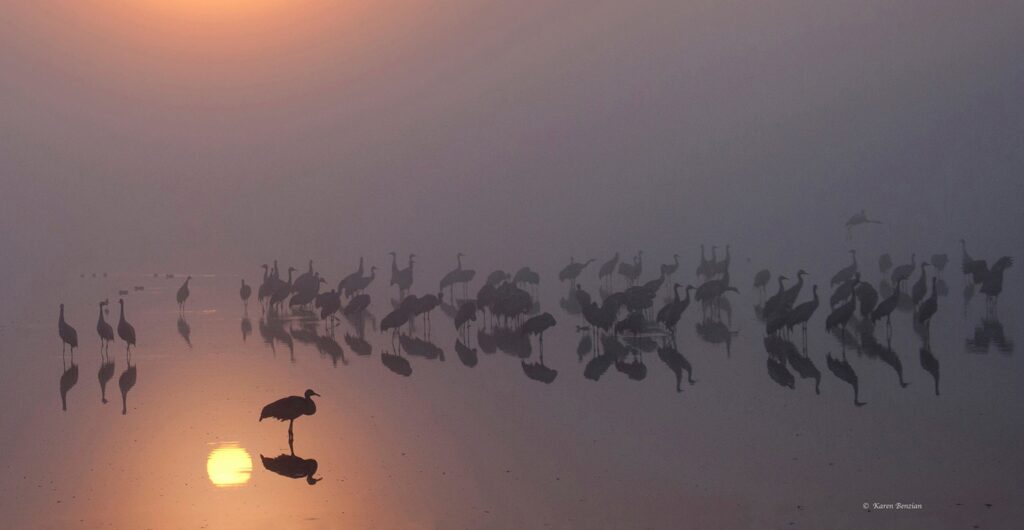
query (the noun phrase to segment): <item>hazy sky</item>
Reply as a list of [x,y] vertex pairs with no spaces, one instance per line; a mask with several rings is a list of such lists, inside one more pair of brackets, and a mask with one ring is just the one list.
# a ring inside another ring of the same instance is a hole
[[0,265],[14,274],[67,265],[72,270],[225,270],[278,257],[299,264],[309,257],[352,261],[345,248],[382,256],[389,250],[414,251],[446,266],[460,249],[493,266],[512,256],[561,264],[569,258],[654,247],[693,253],[699,241],[732,241],[746,256],[836,241],[836,260],[843,260],[842,222],[860,207],[885,220],[888,240],[954,248],[961,235],[989,253],[1013,253],[1023,248],[1024,136],[1024,5],[1018,2],[907,1],[603,1],[431,2],[331,1],[68,0],[45,2],[4,2],[0,31],[0,244]]

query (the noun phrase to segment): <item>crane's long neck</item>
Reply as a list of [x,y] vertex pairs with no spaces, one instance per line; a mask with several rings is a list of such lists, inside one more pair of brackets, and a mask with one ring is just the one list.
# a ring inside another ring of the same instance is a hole
[[460,253],[458,256],[457,254],[457,268],[458,270],[462,270],[461,255]]
[[677,284],[673,286],[674,300],[679,303],[680,299],[678,292],[679,285]]
[[59,321],[61,324],[65,323],[64,314],[64,309],[63,304],[60,308]]

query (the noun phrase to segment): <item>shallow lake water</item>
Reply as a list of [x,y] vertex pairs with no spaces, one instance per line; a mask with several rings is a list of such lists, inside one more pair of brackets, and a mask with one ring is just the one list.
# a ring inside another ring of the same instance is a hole
[[[657,353],[661,335],[627,365],[602,364],[593,354],[577,355],[584,321],[559,306],[569,285],[545,281],[539,304],[559,321],[544,337],[544,370],[526,366],[520,354],[491,350],[482,320],[474,323],[462,351],[450,316],[436,309],[429,334],[419,321],[400,361],[382,362],[382,352],[396,353],[394,340],[376,329],[396,293],[379,280],[370,289],[373,301],[363,322],[345,320],[329,335],[323,324],[292,315],[267,321],[254,299],[245,314],[237,296],[238,276],[195,274],[185,312],[180,317],[173,298],[184,274],[171,279],[141,274],[67,278],[22,300],[10,300],[0,328],[0,449],[4,452],[0,507],[8,528],[650,528],[1006,528],[1024,515],[1020,501],[1024,492],[1022,368],[1013,344],[1019,333],[1020,300],[1004,296],[995,319],[977,296],[965,311],[959,275],[945,272],[951,295],[940,299],[927,352],[936,362],[922,361],[922,337],[912,329],[910,312],[895,312],[891,343],[879,323],[877,345],[846,346],[846,358],[858,377],[858,392],[828,369],[827,354],[841,360],[843,345],[823,330],[829,289],[808,333],[806,354],[821,378],[802,378],[791,362],[792,388],[781,385],[768,370],[763,328],[756,318],[757,293],[730,294],[731,318],[723,315],[724,342],[700,325],[700,307],[687,309],[677,331],[677,348],[693,369],[678,376]],[[117,289],[145,288],[122,296],[139,341],[129,360],[122,341],[114,341],[104,361],[95,330],[99,299],[112,299],[106,319],[117,327]],[[262,405],[309,388],[319,393],[316,415],[296,420],[294,447],[289,449],[286,423],[258,419]],[[62,354],[56,326],[59,301],[81,342],[74,354]],[[920,509],[864,509],[864,504],[920,504]],[[539,342],[532,337],[528,362],[539,360]],[[596,278],[583,283],[596,297]],[[275,472],[290,465],[295,478]],[[749,279],[754,270],[734,274]]]

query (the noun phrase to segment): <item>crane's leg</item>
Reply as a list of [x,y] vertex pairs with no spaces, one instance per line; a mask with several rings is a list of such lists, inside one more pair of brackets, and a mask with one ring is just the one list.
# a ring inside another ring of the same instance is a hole
[[290,447],[292,445],[294,437],[293,434],[293,424],[294,420],[290,420],[289,423],[288,435],[289,443]]

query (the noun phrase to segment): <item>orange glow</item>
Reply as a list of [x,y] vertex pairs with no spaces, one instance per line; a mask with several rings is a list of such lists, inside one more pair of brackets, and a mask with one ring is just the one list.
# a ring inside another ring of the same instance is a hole
[[216,487],[230,487],[242,485],[249,481],[252,471],[252,460],[247,451],[236,443],[229,442],[219,444],[209,455],[207,461],[207,472],[210,480]]

